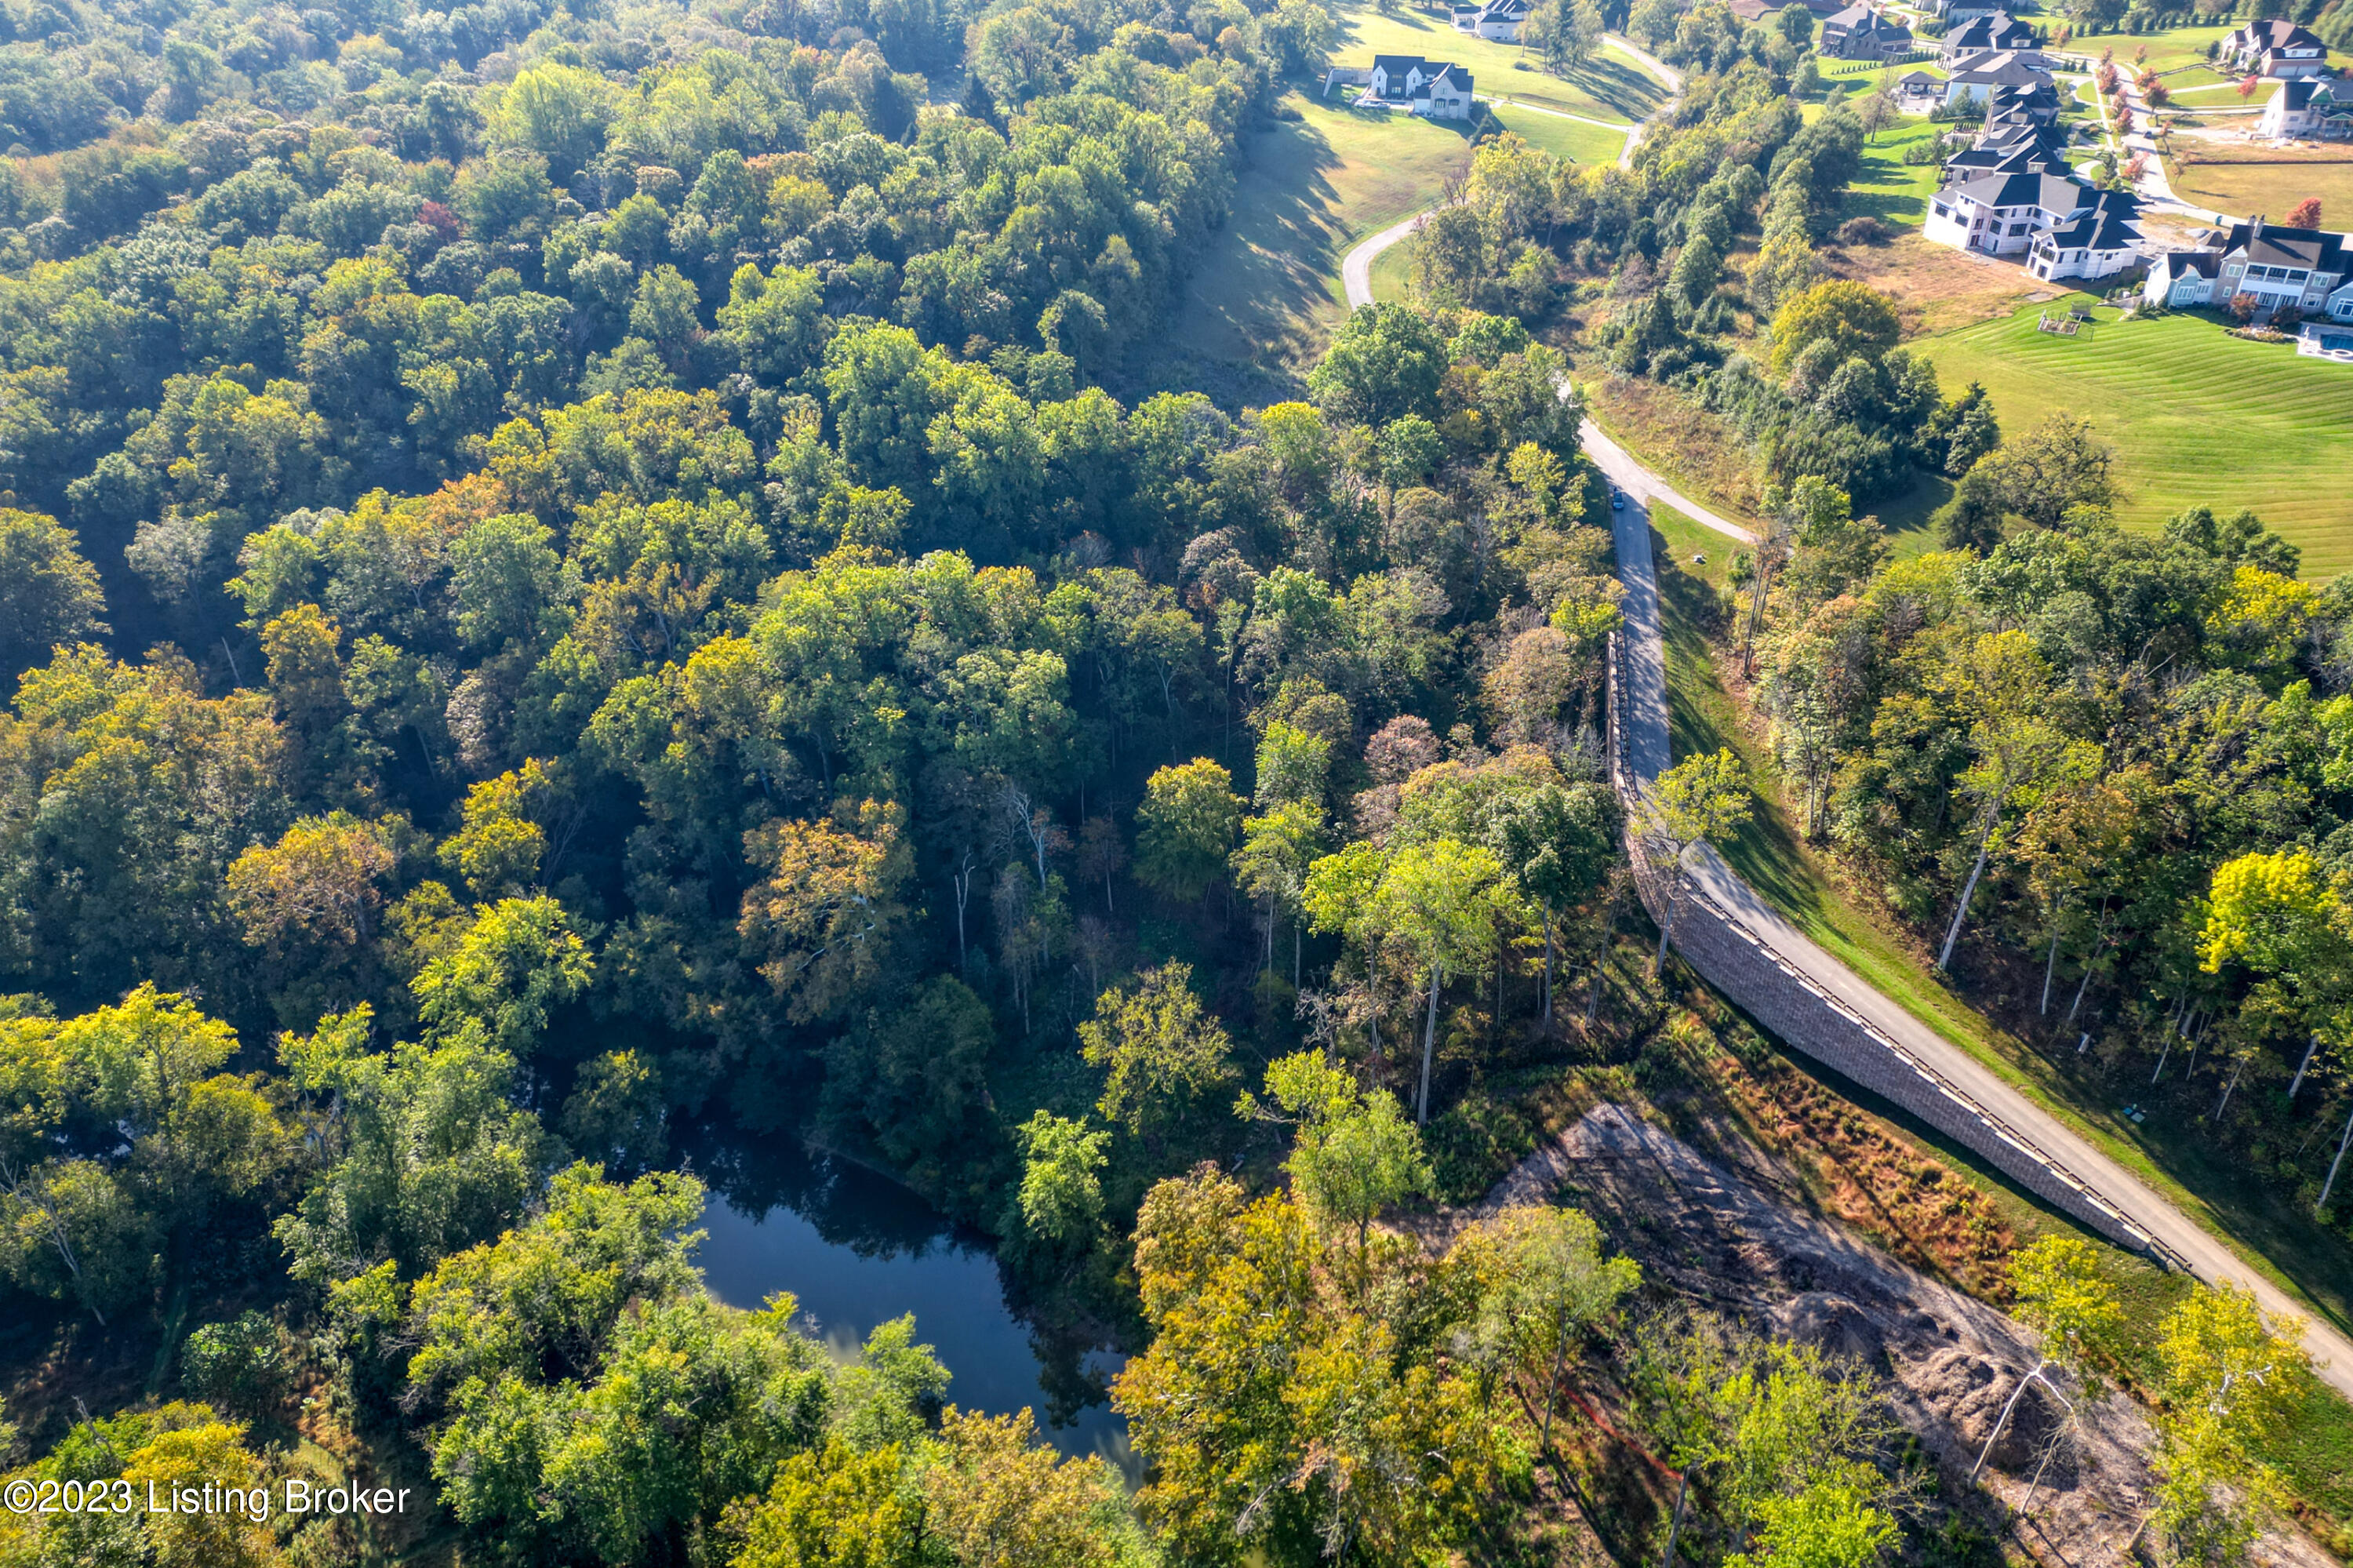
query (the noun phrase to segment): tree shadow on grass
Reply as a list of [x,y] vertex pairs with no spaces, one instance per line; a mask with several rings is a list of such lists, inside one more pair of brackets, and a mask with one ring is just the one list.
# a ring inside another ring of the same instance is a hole
[[1756,807],[1736,838],[1715,847],[1763,897],[1803,927],[1825,923],[1820,883],[1807,864],[1794,821],[1782,803],[1778,764],[1738,727],[1732,700],[1716,675],[1704,632],[1716,617],[1715,590],[1704,581],[1677,567],[1662,536],[1652,529],[1653,558],[1658,569],[1669,703],[1671,758],[1675,760],[1728,747],[1740,758],[1757,790]]
[[1321,130],[1305,121],[1286,121],[1250,140],[1245,149],[1249,163],[1237,183],[1227,222],[1199,237],[1179,302],[1140,377],[1148,388],[1194,385],[1196,376],[1217,381],[1217,366],[1253,383],[1293,378],[1319,339],[1318,316],[1329,309],[1343,230],[1336,215],[1340,195],[1331,176],[1344,161]]

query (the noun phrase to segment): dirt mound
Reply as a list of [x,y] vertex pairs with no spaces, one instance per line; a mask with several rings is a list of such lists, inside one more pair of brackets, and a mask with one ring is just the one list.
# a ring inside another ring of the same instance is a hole
[[[1727,1170],[1620,1105],[1599,1106],[1506,1177],[1478,1208],[1451,1215],[1448,1229],[1501,1207],[1565,1195],[1588,1211],[1644,1267],[1646,1279],[1679,1296],[1788,1337],[1859,1358],[1886,1377],[1894,1410],[1944,1474],[1943,1496],[1958,1499],[2003,1405],[2039,1362],[2031,1334],[2003,1313],[1912,1268],[1801,1206],[1800,1189],[1767,1156],[1745,1150],[1739,1171]],[[2021,1397],[1986,1466],[1985,1485],[2012,1510],[2023,1506],[2035,1555],[2052,1552],[2074,1568],[2117,1564],[2137,1531],[2150,1478],[2145,1458],[2155,1436],[2137,1405],[2119,1393],[2096,1402],[2035,1385]],[[2333,1560],[2299,1534],[2265,1538],[2257,1557],[2281,1568],[2322,1568]],[[2066,1412],[2062,1397],[2084,1405],[2077,1438],[2053,1446]]]

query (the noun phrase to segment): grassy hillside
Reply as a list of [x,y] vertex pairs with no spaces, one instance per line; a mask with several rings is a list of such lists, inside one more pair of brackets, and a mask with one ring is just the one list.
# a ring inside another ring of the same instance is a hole
[[1514,103],[1490,106],[1492,111],[1507,129],[1545,152],[1581,164],[1608,164],[1616,162],[1624,145],[1626,132]]
[[1979,379],[1991,393],[2004,429],[2016,434],[2062,408],[2089,416],[2118,453],[2126,522],[2147,526],[2189,505],[2249,506],[2304,551],[2306,576],[2323,579],[2353,567],[2353,494],[2344,481],[2353,470],[2353,376],[2344,366],[2298,357],[2291,347],[2232,340],[2215,318],[2185,314],[2124,323],[2105,309],[2091,334],[2069,339],[2035,331],[2038,312],[2084,302],[2073,295],[1914,344],[1935,362],[1947,388]]
[[1467,169],[1472,146],[1462,131],[1422,119],[1376,111],[1360,112],[1294,93],[1282,101],[1301,118],[1280,122],[1250,147],[1250,166],[1238,185],[1227,226],[1208,238],[1161,352],[1142,379],[1151,386],[1199,386],[1228,400],[1260,402],[1287,395],[1345,310],[1338,264],[1347,247],[1436,200],[1446,180]]
[[1939,169],[1931,164],[1907,165],[1902,160],[1906,148],[1930,140],[1945,127],[1923,120],[1905,122],[1881,132],[1864,150],[1862,174],[1849,189],[1843,210],[1847,216],[1872,216],[1895,228],[1917,230],[1925,221],[1928,197],[1936,189]]
[[1408,8],[1386,16],[1371,5],[1357,3],[1333,7],[1339,32],[1332,58],[1336,65],[1367,67],[1376,54],[1409,54],[1457,62],[1472,71],[1478,91],[1493,97],[1506,97],[1616,123],[1627,123],[1646,116],[1665,96],[1664,88],[1630,59],[1611,49],[1565,78],[1545,72],[1539,58],[1518,46],[1481,39],[1454,31],[1442,15]]

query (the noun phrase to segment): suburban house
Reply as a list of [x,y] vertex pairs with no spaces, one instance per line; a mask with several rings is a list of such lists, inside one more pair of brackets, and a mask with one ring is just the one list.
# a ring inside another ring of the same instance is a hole
[[1939,42],[1940,50],[1948,57],[1984,52],[2030,50],[2040,47],[2034,29],[2003,11],[1994,11],[1954,26]]
[[2011,0],[1935,0],[1928,9],[1950,27],[1984,16],[2005,13]]
[[2071,278],[2098,281],[2129,270],[2143,263],[2149,246],[2138,225],[2140,202],[2129,193],[2088,191],[2083,199],[2087,203],[2054,227],[2033,235],[2027,265],[2031,274],[2044,281]]
[[2040,232],[2055,229],[2092,205],[2090,188],[2065,175],[2045,172],[1965,175],[1933,195],[1923,230],[1926,238],[1992,256],[2010,257],[2026,255]]
[[2044,128],[2056,124],[2063,106],[2055,85],[2048,77],[2030,84],[1996,86],[1986,98],[1988,124],[2016,121]]
[[2266,103],[2258,123],[2258,134],[2265,138],[2337,140],[2353,138],[2353,88],[2339,93],[2337,85],[2326,80],[2305,78],[2283,81]]
[[2073,167],[2064,154],[2063,140],[2057,132],[2042,126],[2011,123],[1978,138],[1971,149],[1947,158],[1943,179],[1949,184],[1989,175],[2040,174],[2071,175]]
[[1473,79],[1471,71],[1447,62],[1430,61],[1419,56],[1377,55],[1367,76],[1366,91],[1370,100],[1438,120],[1469,120],[1473,114]]
[[1852,60],[1881,60],[1904,58],[1914,52],[1915,45],[1908,26],[1881,15],[1862,5],[1852,5],[1823,20],[1818,48],[1822,56]]
[[2288,309],[2341,323],[2353,322],[2353,239],[2342,233],[2271,226],[2261,217],[2234,224],[2226,231],[2210,231],[2198,245],[2163,254],[2153,264],[2142,295],[2148,302],[2172,306],[2224,305],[2242,295],[2253,297],[2255,314],[2268,318]]
[[2052,92],[2054,118],[2056,97],[2042,56],[2030,52],[2004,49],[1954,57],[1948,64],[1945,100],[1947,104],[1989,100],[1998,89],[2015,89],[2030,94],[2037,88]]
[[2237,69],[2274,78],[2303,78],[2322,74],[2326,69],[2326,47],[2320,38],[2305,27],[2284,19],[2274,18],[2250,23],[2227,36],[2218,48],[2220,60]]
[[1523,27],[1533,8],[1528,0],[1484,0],[1484,4],[1458,4],[1452,7],[1451,21],[1455,30],[1494,41],[1515,42],[1520,40]]

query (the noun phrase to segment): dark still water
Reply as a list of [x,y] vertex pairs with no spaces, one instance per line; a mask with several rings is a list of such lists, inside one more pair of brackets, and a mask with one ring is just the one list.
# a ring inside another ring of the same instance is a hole
[[1102,1350],[1042,1340],[1011,1308],[999,1268],[983,1237],[955,1226],[919,1198],[878,1174],[843,1161],[807,1155],[789,1139],[783,1147],[711,1146],[696,1150],[690,1164],[712,1190],[702,1224],[709,1234],[699,1256],[711,1290],[728,1305],[753,1309],[776,1291],[790,1291],[837,1356],[849,1357],[875,1327],[912,1311],[918,1342],[929,1344],[953,1375],[946,1399],[964,1408],[1002,1414],[1032,1408],[1041,1434],[1070,1455],[1099,1454],[1135,1478],[1124,1422],[1109,1406],[1103,1391],[1122,1359]]

